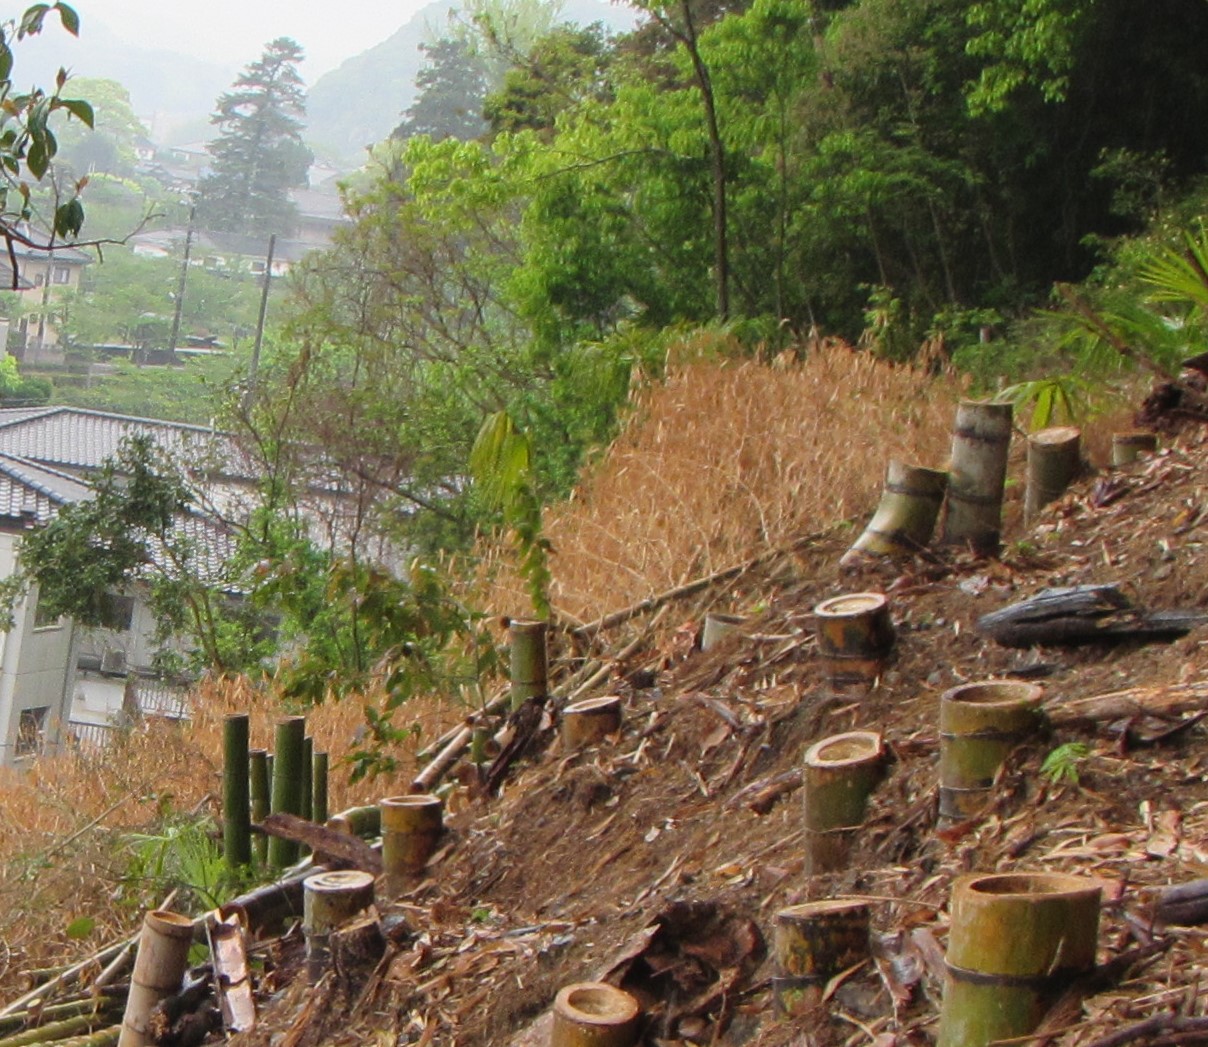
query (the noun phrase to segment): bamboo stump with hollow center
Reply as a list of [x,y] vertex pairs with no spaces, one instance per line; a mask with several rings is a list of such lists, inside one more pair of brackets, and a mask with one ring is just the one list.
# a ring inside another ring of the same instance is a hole
[[773,978],[773,991],[779,1013],[791,1016],[801,1015],[820,1002],[821,995],[831,978],[868,958],[870,949],[869,936],[869,906],[865,903],[840,900],[825,900],[796,905],[780,910],[775,916],[773,944],[779,975]]
[[1060,497],[1081,470],[1081,430],[1075,427],[1050,427],[1029,435],[1027,450],[1027,483],[1025,499],[1025,520],[1030,521],[1044,506]]
[[1152,454],[1157,450],[1158,440],[1156,433],[1142,430],[1115,433],[1112,438],[1112,466],[1121,466],[1133,463],[1146,454]]
[[385,798],[379,802],[382,837],[382,856],[386,890],[393,898],[403,892],[411,878],[421,872],[436,850],[443,828],[443,804],[439,797],[429,794],[414,794]]
[[965,877],[954,888],[951,906],[951,924],[946,957],[947,974],[937,1047],[983,1047],[993,1041],[1031,1034],[1054,1001],[1073,979],[1094,969],[1100,905],[1100,886],[1088,878],[1059,874],[984,874]]
[[153,1042],[147,1027],[152,1011],[159,1002],[179,991],[187,967],[188,953],[193,940],[193,920],[187,916],[162,910],[155,910],[145,914],[119,1039],[119,1047],[138,1047]]
[[939,815],[941,824],[952,824],[974,816],[989,802],[1000,769],[1010,752],[1037,732],[1040,726],[1040,704],[1044,691],[1039,685],[1013,680],[989,680],[951,688],[940,697],[940,780]]
[[549,624],[544,621],[512,620],[509,625],[510,659],[510,700],[512,710],[517,709],[529,698],[548,694],[547,633]]
[[606,696],[586,699],[568,705],[563,712],[561,735],[564,746],[568,749],[576,749],[597,744],[619,731],[622,723],[622,709],[620,696]]
[[804,796],[806,837],[805,872],[809,876],[841,869],[845,865],[853,837],[863,823],[869,797],[882,777],[884,750],[880,734],[869,731],[854,731],[828,737],[812,745],[804,755]]
[[549,1047],[630,1047],[637,1042],[640,1014],[639,1005],[632,995],[607,983],[597,982],[582,982],[563,987],[555,998]]
[[832,688],[838,692],[866,691],[874,686],[887,663],[895,638],[888,599],[881,593],[867,592],[842,595],[820,602],[814,609],[817,643],[825,674]]
[[716,613],[708,613],[705,618],[701,634],[700,646],[703,653],[713,649],[725,641],[740,634],[742,628],[746,621],[745,617],[739,615]]
[[310,983],[315,984],[328,969],[330,962],[330,938],[332,931],[368,907],[374,901],[374,877],[371,873],[355,870],[320,872],[306,878],[303,883],[304,928],[306,943],[307,973]]
[[967,544],[978,554],[995,554],[1000,547],[1001,513],[1012,421],[1012,405],[1007,403],[965,401],[958,406],[953,436],[946,516],[942,540],[949,544]]
[[948,481],[947,472],[891,460],[888,465],[881,501],[862,534],[840,560],[840,566],[856,566],[866,560],[880,557],[899,558],[912,556],[930,543],[941,508]]

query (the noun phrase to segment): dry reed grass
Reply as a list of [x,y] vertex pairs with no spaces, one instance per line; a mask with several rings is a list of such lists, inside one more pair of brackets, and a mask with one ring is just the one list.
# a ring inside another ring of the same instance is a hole
[[[670,368],[666,381],[640,393],[626,428],[570,499],[546,513],[546,532],[552,544],[553,603],[562,615],[585,621],[872,508],[891,455],[938,467],[946,461],[954,405],[962,390],[957,378],[890,364],[834,343],[815,346],[799,363],[782,356],[770,364],[754,360],[690,362]],[[517,614],[526,606],[523,588],[507,567],[508,552],[494,549],[486,558],[493,573],[485,592],[486,607]]]

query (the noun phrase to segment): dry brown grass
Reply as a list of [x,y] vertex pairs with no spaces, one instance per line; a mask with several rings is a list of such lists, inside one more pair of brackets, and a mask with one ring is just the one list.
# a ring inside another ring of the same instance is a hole
[[[555,550],[551,563],[553,604],[563,614],[585,621],[872,508],[890,455],[940,467],[948,455],[953,408],[962,390],[957,379],[885,363],[839,343],[812,348],[803,362],[701,361],[672,367],[665,382],[642,392],[624,431],[569,501],[548,511],[545,528]],[[526,607],[524,590],[505,567],[506,551],[487,557],[496,572],[485,597],[488,607],[516,614]]]

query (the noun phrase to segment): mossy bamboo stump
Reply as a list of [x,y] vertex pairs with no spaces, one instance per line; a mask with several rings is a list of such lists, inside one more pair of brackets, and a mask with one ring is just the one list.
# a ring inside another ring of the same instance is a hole
[[1113,435],[1111,453],[1113,466],[1123,466],[1136,462],[1141,456],[1154,453],[1157,449],[1158,439],[1156,433],[1140,430],[1117,433]]
[[381,834],[381,808],[375,804],[350,808],[329,817],[326,822],[326,826],[331,829],[360,837],[377,836]]
[[705,618],[701,633],[700,646],[702,651],[710,651],[726,641],[739,635],[746,621],[745,616],[717,613],[708,613]]
[[951,925],[946,956],[947,974],[937,1047],[983,1047],[993,1041],[1029,1035],[1037,1026],[1050,1006],[1072,980],[1094,968],[1100,905],[1100,886],[1089,879],[1061,874],[1002,874],[969,876],[956,883],[951,904]]
[[948,482],[948,473],[891,459],[888,465],[882,496],[877,509],[861,535],[840,560],[841,566],[855,566],[867,560],[878,558],[902,558],[914,555],[930,543],[942,505]]
[[355,870],[342,870],[317,873],[308,877],[303,883],[304,897],[304,911],[303,924],[306,942],[307,973],[310,984],[315,984],[327,970],[330,964],[330,936],[332,931],[374,903],[374,877],[371,873]]
[[[270,777],[267,751],[263,749],[252,749],[249,753],[249,781],[251,812],[252,821],[258,824],[271,812]],[[253,847],[258,863],[262,866],[267,863],[268,845],[268,838],[260,833],[253,840]]]
[[1012,420],[1011,404],[965,401],[958,406],[953,436],[950,472],[947,495],[947,511],[943,532],[943,542],[968,544],[977,554],[995,554],[1000,547],[1001,514]]
[[796,905],[780,910],[774,918],[773,949],[779,973],[773,980],[773,990],[779,1012],[791,1016],[799,1015],[817,1003],[828,981],[837,974],[865,960],[869,955],[869,906],[865,903],[840,900],[826,900]]
[[824,672],[832,688],[838,692],[865,691],[873,687],[883,671],[891,652],[895,638],[888,601],[884,594],[869,592],[843,595],[820,602],[814,609],[817,644]]
[[512,710],[518,709],[528,698],[547,695],[548,689],[547,643],[548,623],[544,621],[512,620],[509,626],[510,654],[510,700]]
[[870,731],[853,731],[826,738],[809,747],[805,753],[803,774],[806,842],[805,853],[806,875],[814,875],[841,869],[846,863],[851,841],[864,820],[868,799],[882,777],[884,752],[881,735]]
[[429,794],[413,794],[386,798],[380,801],[382,836],[382,855],[386,889],[391,898],[401,894],[411,879],[422,871],[436,849],[443,830],[443,805],[439,797]]
[[226,717],[224,723],[223,799],[223,835],[224,857],[227,868],[233,870],[249,865],[252,859],[249,771],[249,717],[245,714],[231,714]]
[[119,1047],[138,1047],[151,1042],[148,1030],[148,1021],[156,1004],[179,990],[187,966],[188,952],[194,937],[194,923],[190,917],[156,909],[145,916],[121,1028]]
[[1040,724],[1040,704],[1044,691],[1039,685],[1013,680],[988,680],[959,686],[944,692],[940,702],[940,785],[939,816],[942,824],[951,824],[975,816],[990,799],[999,770],[1010,752],[1038,731]]
[[312,772],[312,785],[311,820],[318,824],[324,824],[328,817],[328,794],[329,756],[327,752],[317,751],[313,753]]
[[1025,499],[1025,520],[1030,521],[1044,506],[1060,497],[1081,470],[1081,430],[1075,427],[1050,427],[1029,435],[1027,449],[1027,483]]
[[561,735],[564,746],[568,749],[576,749],[597,744],[619,731],[622,723],[622,708],[620,696],[604,696],[586,699],[567,705],[562,714]]
[[565,986],[556,994],[549,1047],[629,1047],[636,1043],[640,1029],[640,1009],[636,998],[623,990],[603,982],[582,982]]
[[[271,813],[282,812],[301,816],[304,780],[303,761],[305,734],[305,717],[289,717],[279,722],[276,727],[272,782]],[[268,864],[274,868],[284,868],[296,862],[299,856],[298,843],[273,836],[268,842]]]

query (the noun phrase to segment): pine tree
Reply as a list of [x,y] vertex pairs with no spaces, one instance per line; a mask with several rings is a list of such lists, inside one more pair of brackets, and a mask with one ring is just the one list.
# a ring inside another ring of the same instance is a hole
[[288,198],[288,190],[304,185],[313,156],[301,139],[306,97],[297,67],[304,54],[297,43],[281,36],[268,44],[260,58],[246,68],[230,90],[219,97],[212,120],[222,131],[209,148],[213,158],[213,171],[201,180],[197,219],[203,227],[216,231],[284,234],[291,232],[297,222],[296,210]]
[[421,44],[420,48],[426,55],[426,64],[415,77],[419,93],[392,134],[393,138],[404,140],[415,135],[426,134],[437,140],[452,137],[461,140],[474,139],[483,133],[487,126],[482,114],[484,101],[487,93],[487,64],[461,40],[443,39],[433,44]]

